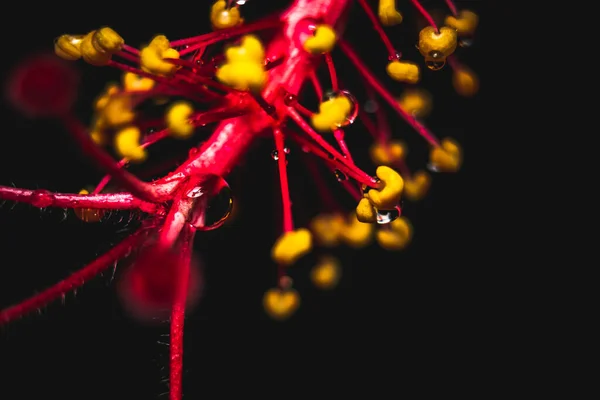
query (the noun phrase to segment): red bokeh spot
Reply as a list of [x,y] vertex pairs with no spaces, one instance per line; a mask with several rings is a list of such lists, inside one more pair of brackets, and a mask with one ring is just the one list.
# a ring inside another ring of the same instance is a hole
[[[168,318],[176,291],[179,265],[177,254],[167,251],[161,251],[152,247],[144,250],[122,277],[119,287],[120,294],[125,306],[135,318],[145,320]],[[199,299],[203,284],[200,264],[197,258],[193,256],[190,266],[187,306],[190,307],[195,305]]]
[[61,115],[69,111],[76,98],[79,75],[73,66],[53,55],[44,54],[31,57],[18,66],[9,77],[7,84],[8,96],[12,104],[28,116],[37,117],[45,117]]

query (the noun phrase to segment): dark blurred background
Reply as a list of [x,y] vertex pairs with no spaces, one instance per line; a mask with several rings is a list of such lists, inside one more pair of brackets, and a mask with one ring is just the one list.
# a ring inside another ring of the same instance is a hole
[[[349,368],[360,373],[385,364],[392,381],[408,379],[426,382],[437,365],[453,373],[470,370],[487,351],[486,338],[495,327],[489,322],[493,306],[486,295],[495,287],[487,266],[497,261],[483,244],[495,241],[494,232],[479,229],[493,212],[487,192],[478,189],[485,174],[485,139],[499,129],[487,115],[486,100],[498,82],[486,57],[500,45],[493,29],[501,11],[488,1],[457,1],[458,8],[469,8],[480,14],[480,26],[473,46],[456,50],[458,58],[480,75],[481,91],[473,99],[460,98],[452,88],[450,67],[434,73],[424,68],[421,86],[433,94],[433,113],[424,121],[438,137],[454,137],[463,145],[465,160],[460,174],[435,174],[429,195],[419,203],[404,202],[404,213],[413,223],[416,232],[411,246],[402,253],[388,253],[375,245],[359,251],[343,247],[330,251],[342,260],[343,276],[337,289],[326,293],[311,286],[308,273],[316,257],[310,256],[290,271],[303,302],[295,316],[285,323],[271,321],[262,311],[263,292],[275,284],[276,269],[268,254],[280,228],[277,172],[270,154],[274,147],[269,140],[260,141],[228,179],[240,208],[235,220],[221,229],[196,235],[195,248],[203,263],[205,288],[199,305],[187,315],[185,336],[184,387],[186,398],[221,398],[231,390],[242,390],[232,382],[257,375],[243,391],[249,394],[273,392],[281,373],[290,383],[289,390],[312,383],[342,385],[333,378]],[[0,329],[0,383],[6,399],[22,400],[38,398],[40,393],[65,399],[87,398],[136,399],[157,398],[168,390],[168,341],[168,324],[149,326],[133,321],[122,309],[115,288],[123,265],[112,280],[110,272],[92,281],[66,299]],[[41,211],[30,206],[6,202],[0,209],[1,254],[0,307],[8,306],[66,277],[131,232],[128,215],[117,214],[103,224],[86,224],[60,209]],[[83,33],[104,25],[112,26],[131,45],[138,46],[160,32],[173,40],[209,32],[208,1],[188,4],[136,5],[131,4],[47,5],[15,4],[10,26],[1,27],[6,40],[2,66],[3,78],[23,57],[52,49],[53,39],[63,33]],[[29,120],[3,102],[0,184],[72,193],[97,182],[103,175],[84,158],[59,123],[47,119]],[[387,53],[360,7],[355,4],[345,36],[396,96],[404,87],[385,76]],[[319,209],[319,197],[299,157],[301,149],[291,144],[289,170],[296,225],[306,225]],[[76,112],[86,123],[91,119],[91,103],[109,81],[119,81],[119,71],[76,63],[82,81]],[[415,46],[422,21],[408,1],[398,1],[405,23],[386,30],[406,59],[423,62]],[[422,139],[386,106],[395,137],[404,139],[410,147],[409,166],[414,170],[425,168],[428,147]],[[370,137],[359,121],[347,130],[347,139],[360,167],[373,172],[367,153]],[[338,49],[333,53],[341,81],[364,104],[366,97],[360,78]],[[249,0],[241,9],[248,21],[286,7],[290,1]],[[210,126],[185,143],[168,143],[154,147],[150,157],[186,155],[185,148],[204,140],[211,132]],[[326,178],[340,202],[350,209],[352,201],[340,191],[333,175]],[[422,1],[431,13],[449,14],[443,0]],[[329,86],[326,71],[321,71],[323,88]],[[314,109],[316,105],[309,97],[306,105]],[[297,366],[310,373],[297,374]]]

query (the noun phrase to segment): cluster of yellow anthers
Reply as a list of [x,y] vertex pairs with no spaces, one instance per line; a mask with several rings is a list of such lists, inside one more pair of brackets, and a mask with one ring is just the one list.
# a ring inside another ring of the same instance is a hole
[[[142,162],[148,157],[144,147],[140,145],[141,131],[134,123],[136,118],[134,96],[151,91],[156,84],[155,80],[126,71],[122,78],[122,85],[110,84],[95,102],[95,116],[91,131],[91,137],[99,145],[107,145],[107,132],[114,132],[113,141],[114,148],[119,155],[133,162]],[[55,42],[55,53],[64,59],[75,60],[81,58],[92,65],[101,66],[109,64],[113,54],[121,50],[124,44],[122,37],[109,27],[104,27],[84,35],[62,35]],[[159,35],[140,51],[140,67],[142,71],[158,76],[170,76],[179,68],[164,59],[179,59],[179,53],[171,47],[167,37]],[[192,134],[194,128],[189,119],[194,110],[188,103],[178,102],[169,108],[165,116],[166,124],[172,137],[187,138]],[[162,103],[163,99],[157,98],[156,103]]]
[[[288,267],[312,250],[314,237],[316,244],[323,247],[331,247],[342,243],[355,248],[367,246],[374,237],[380,246],[389,250],[402,250],[412,239],[412,227],[405,217],[394,218],[390,223],[382,225],[374,224],[382,214],[395,212],[402,196],[412,200],[420,200],[426,193],[432,180],[425,171],[419,171],[404,179],[394,170],[404,159],[408,150],[402,142],[392,140],[387,143],[376,142],[370,150],[371,157],[377,168],[378,187],[364,191],[363,197],[350,215],[334,214],[320,214],[310,223],[310,230],[302,228],[286,232],[279,237],[272,249],[271,257],[279,266]],[[114,149],[129,161],[140,162],[146,158],[145,148],[140,145],[141,131],[134,125],[136,104],[132,95],[152,90],[156,83],[150,76],[167,77],[172,75],[181,67],[170,61],[181,57],[165,36],[159,35],[140,51],[140,69],[149,75],[144,77],[128,72],[124,73],[121,87],[111,84],[95,103],[96,114],[92,130],[92,138],[100,145],[106,144],[106,131],[114,132]],[[265,54],[262,44],[255,36],[243,36],[238,45],[227,48],[224,62],[216,71],[215,77],[222,83],[240,91],[259,91],[267,84],[268,75],[265,69]],[[462,11],[456,16],[449,16],[441,28],[429,26],[420,31],[418,45],[428,68],[435,70],[441,68],[456,49],[460,37],[471,37],[478,23],[477,15],[469,11]],[[56,41],[55,50],[58,55],[69,60],[83,59],[93,65],[109,65],[112,56],[123,48],[125,42],[114,30],[105,27],[80,36],[63,35]],[[332,94],[319,104],[318,112],[312,114],[311,123],[316,130],[323,133],[332,132],[351,123],[356,102],[348,92],[340,91]],[[300,304],[300,297],[286,276],[278,288],[267,291],[263,300],[267,313],[277,319],[284,319],[293,314]],[[430,164],[437,171],[456,171],[460,168],[462,155],[459,146],[450,139],[445,139],[430,151]],[[190,104],[179,102],[169,108],[165,117],[170,134],[176,137],[187,138],[194,132],[194,126],[190,120],[194,111]],[[341,275],[340,263],[332,256],[324,256],[312,270],[311,279],[316,286],[325,289],[335,287]],[[431,98],[424,90],[407,89],[397,101],[402,109],[417,119],[425,116],[431,111]],[[330,53],[338,39],[332,27],[318,24],[314,31],[304,42],[304,50],[316,55]],[[238,7],[229,7],[227,1],[219,0],[211,7],[210,18],[214,30],[234,27],[243,23]],[[398,58],[389,61],[386,69],[389,76],[396,81],[414,84],[421,80],[418,64]],[[465,66],[454,66],[453,84],[458,93],[465,96],[473,95],[478,89],[477,77]],[[396,8],[394,0],[380,0],[378,10],[379,21],[387,27],[401,23],[403,18]],[[85,220],[99,220],[102,215],[91,210],[83,210],[88,213],[79,217]]]

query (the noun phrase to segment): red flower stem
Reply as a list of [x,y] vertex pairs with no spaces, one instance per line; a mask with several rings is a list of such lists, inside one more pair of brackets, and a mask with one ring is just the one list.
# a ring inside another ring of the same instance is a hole
[[316,132],[312,128],[294,109],[288,109],[287,113],[300,127],[306,133],[324,149],[332,155],[342,164],[354,172],[354,174],[360,182],[369,186],[376,187],[377,181],[360,169],[336,150],[336,149],[327,142]]
[[170,331],[170,378],[169,382],[170,386],[170,400],[180,400],[182,396],[183,347],[185,309],[188,292],[190,269],[190,264],[195,231],[191,226],[186,225],[181,234],[180,242],[178,245],[178,251],[180,255],[180,259],[177,264],[178,268],[174,273],[178,274],[176,293],[171,312]]
[[349,149],[345,141],[345,134],[343,130],[341,129],[335,129],[333,132],[334,137],[341,149],[344,156],[351,162],[353,162],[353,158],[352,157]]
[[[217,31],[189,38],[177,40],[170,42],[171,47],[180,47],[186,45],[194,44],[195,45],[181,51],[180,52],[180,56],[186,55],[193,46],[195,51],[196,50],[201,47],[237,36],[255,32],[256,31],[277,27],[281,25],[281,21],[280,16],[271,16],[255,22],[236,27],[224,29]],[[202,45],[199,47],[194,47],[198,45]]]
[[185,96],[200,102],[205,100],[197,96],[196,93],[190,90],[189,86],[184,85],[180,85],[177,81],[145,72],[140,69],[136,68],[120,63],[114,61],[110,61],[109,66],[112,66],[126,72],[131,72],[137,75],[148,78],[152,79],[157,82],[164,84],[174,89],[178,89],[181,94]]
[[177,194],[166,217],[158,239],[158,245],[163,248],[171,248],[178,238],[187,223],[191,211],[194,204],[193,199],[187,197],[186,190],[180,190]]
[[43,190],[33,190],[2,186],[0,186],[0,199],[27,203],[36,206],[40,205],[40,196],[46,196],[46,201],[52,203],[43,205],[43,207],[76,208],[109,209],[127,210],[130,209],[138,209],[144,212],[154,214],[162,212],[163,208],[156,204],[146,202],[127,193],[101,194],[82,195],[76,194],[54,193]]
[[140,51],[136,48],[133,47],[126,44],[123,44],[122,48],[123,50],[136,55],[139,55]]
[[303,115],[309,118],[310,118],[313,116],[313,112],[308,109],[297,102],[294,105],[293,103],[293,108]]
[[0,326],[23,316],[28,313],[45,306],[51,302],[65,295],[69,292],[77,288],[82,286],[85,282],[94,277],[112,265],[140,243],[146,237],[142,234],[143,228],[127,238],[107,252],[90,263],[82,269],[74,273],[65,279],[36,295],[16,305],[7,308],[0,311]]
[[[314,68],[314,58],[300,46],[296,38],[296,26],[299,21],[307,18],[323,20],[325,24],[334,25],[347,8],[353,3],[349,0],[296,0],[292,6],[284,14],[278,24],[284,23],[281,34],[274,39],[268,47],[266,53],[267,60],[282,54],[288,55],[280,66],[269,71],[269,81],[262,93],[262,97],[272,105],[281,94],[281,86],[289,93],[297,95],[307,77]],[[197,155],[184,162],[176,171],[164,178],[156,181],[157,186],[161,186],[162,191],[171,191],[182,177],[200,174],[212,174],[224,176],[233,168],[255,138],[259,137],[262,131],[273,123],[272,119],[264,113],[256,113],[255,115],[237,118],[222,122],[216,129],[212,136],[200,147]]]
[[426,20],[427,20],[428,24],[432,26],[435,30],[436,32],[440,32],[433,18],[420,3],[418,0],[411,0],[412,3]]
[[278,165],[281,194],[283,217],[283,233],[288,232],[294,229],[292,213],[292,203],[290,197],[287,170],[287,166],[283,131],[278,128],[273,129],[275,141],[276,149],[278,156]]
[[330,53],[326,53],[325,58],[328,69],[330,76],[331,85],[333,92],[337,92],[339,89],[337,75],[334,64],[333,60]]
[[140,60],[140,58],[138,57],[123,51],[119,51],[121,52],[117,52],[115,55],[124,59],[128,61],[132,62],[136,64],[139,64]]
[[358,70],[365,80],[388,104],[432,146],[439,147],[439,140],[424,126],[400,107],[392,95],[386,90],[382,84],[360,59],[354,50],[344,41],[340,40],[338,43],[342,50]]
[[377,17],[369,5],[366,0],[358,0],[359,3],[364,10],[373,25],[373,27],[377,32],[381,39],[388,52],[389,58],[391,60],[399,59],[397,58],[398,53],[391,42],[380,23]]
[[295,133],[296,132],[289,131],[289,133],[293,139],[295,141],[310,152],[317,156],[327,163],[331,168],[332,170],[337,169],[344,173],[346,175],[360,182],[358,177],[355,171],[351,170],[343,164],[342,164],[331,159],[330,155],[320,148],[315,144],[309,140]]
[[105,170],[121,185],[135,196],[151,202],[161,202],[169,199],[169,193],[140,180],[133,175],[122,169],[114,159],[102,149],[96,145],[86,131],[86,129],[80,122],[70,115],[62,117],[63,121],[68,130],[81,147],[84,152],[89,155],[92,160]]
[[445,0],[446,3],[451,12],[454,16],[456,16],[458,15],[458,11],[456,6],[453,1],[454,0]]
[[[240,114],[244,114],[249,111],[241,109],[239,110],[232,109],[228,106],[205,112],[198,113],[192,118],[192,122],[195,126],[199,126],[210,123],[222,120],[239,116]],[[140,145],[140,147],[145,148],[169,136],[169,130],[166,128],[162,130],[148,135],[144,141]],[[109,174],[104,176],[93,192],[95,194],[100,193],[113,177]],[[128,160],[124,158],[117,163],[119,168],[122,168],[128,164]]]
[[323,97],[323,90],[321,86],[315,71],[311,70],[309,77],[310,79],[319,101],[322,101]]

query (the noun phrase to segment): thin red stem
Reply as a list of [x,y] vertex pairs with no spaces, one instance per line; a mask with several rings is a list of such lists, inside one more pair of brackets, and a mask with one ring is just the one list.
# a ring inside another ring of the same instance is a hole
[[337,75],[334,63],[330,53],[326,53],[325,56],[326,63],[329,71],[332,88],[333,91],[336,92],[339,90]]
[[310,71],[309,76],[310,79],[317,96],[320,102],[323,98],[323,90],[318,79],[316,72],[313,70]]
[[16,305],[12,306],[0,311],[0,326],[23,316],[28,313],[45,306],[51,302],[63,296],[67,293],[81,286],[86,282],[108,268],[128,253],[132,248],[137,246],[144,238],[141,229],[83,268],[53,286],[30,298]]
[[440,32],[433,18],[427,11],[420,3],[418,0],[411,0],[412,3],[426,20],[427,20],[428,24],[432,26],[435,30],[436,32]]
[[133,175],[122,169],[113,158],[102,149],[96,145],[86,131],[86,128],[77,120],[69,115],[63,117],[63,121],[69,131],[73,137],[79,144],[85,153],[102,168],[108,172],[116,181],[135,196],[147,201],[156,202],[160,202],[169,199],[169,193],[164,192],[150,184],[142,181],[138,179]]
[[278,165],[281,195],[283,215],[283,232],[288,232],[294,229],[292,213],[292,204],[289,191],[289,186],[287,172],[287,165],[283,132],[279,128],[275,128],[274,131],[275,144],[278,157]]
[[[266,29],[277,27],[281,25],[281,20],[278,15],[265,18],[256,22],[240,26],[225,29],[193,37],[170,42],[171,47],[178,47],[186,45],[195,44],[199,42],[203,42],[202,45],[205,46],[212,43],[216,43],[233,37]],[[181,51],[180,56],[188,53],[191,47]]]
[[372,24],[374,29],[376,30],[388,52],[390,60],[398,59],[398,53],[381,25],[377,17],[369,5],[366,0],[358,0],[359,3],[364,10],[370,20]]
[[138,209],[144,212],[155,214],[162,212],[162,207],[156,204],[146,202],[128,193],[100,194],[83,195],[75,194],[55,193],[44,190],[33,190],[16,188],[12,187],[0,186],[0,199],[27,203],[42,208],[48,207],[71,208],[112,209],[118,209],[122,210],[133,209]]
[[360,59],[354,50],[344,41],[340,39],[339,44],[341,49],[351,61],[361,74],[365,80],[396,112],[433,146],[439,146],[439,140],[424,126],[400,107],[392,95],[385,89],[383,85]]
[[445,0],[446,3],[451,12],[454,16],[456,16],[458,15],[458,11],[456,6],[453,1],[454,0]]
[[[308,139],[294,132],[290,131],[289,132],[294,141],[295,141],[301,146],[307,149],[311,153],[315,155],[320,158],[333,169],[337,169],[346,175],[359,182],[360,182],[360,178],[355,171],[350,169],[345,165],[339,162],[332,160],[330,155],[328,154],[317,145]],[[374,187],[374,183],[368,186]]]
[[376,180],[361,170],[349,160],[341,154],[327,142],[316,132],[309,125],[295,110],[288,109],[287,113],[302,130],[306,133],[324,149],[328,152],[342,164],[354,172],[354,174],[359,182],[369,186],[373,186],[377,184]]
[[123,44],[122,48],[123,50],[128,52],[139,56],[140,52],[138,49],[133,47],[126,44]]
[[178,275],[176,293],[171,312],[170,331],[170,369],[169,373],[170,377],[170,400],[181,400],[182,396],[183,347],[183,343],[185,312],[187,297],[189,290],[189,281],[192,246],[195,230],[188,225],[182,230],[181,242],[178,248],[180,256],[177,271],[173,271]]

